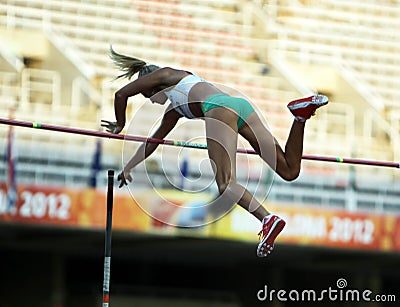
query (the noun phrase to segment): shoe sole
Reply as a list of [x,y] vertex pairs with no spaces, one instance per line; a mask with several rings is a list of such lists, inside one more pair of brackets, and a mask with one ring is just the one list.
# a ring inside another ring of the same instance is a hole
[[[286,223],[285,221],[279,218],[273,224],[268,234],[265,238],[259,245],[257,251],[257,255],[260,257],[266,257],[273,249],[273,245],[276,238],[280,233],[283,229],[285,227]],[[269,241],[272,240],[272,245],[266,243]]]
[[[324,98],[322,102],[312,101],[307,100],[303,102],[298,102],[302,100],[296,100],[288,104],[288,108],[291,110],[295,110],[308,107],[310,105],[315,105],[319,107],[326,105],[329,101],[327,97],[325,96],[323,96]],[[305,98],[308,99],[310,98]]]

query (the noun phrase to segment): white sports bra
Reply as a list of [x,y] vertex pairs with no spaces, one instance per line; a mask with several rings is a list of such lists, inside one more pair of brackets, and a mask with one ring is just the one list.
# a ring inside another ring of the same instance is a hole
[[194,74],[192,74],[187,76],[182,79],[170,90],[165,91],[165,95],[167,96],[171,103],[173,107],[178,113],[187,118],[191,119],[197,117],[190,111],[188,97],[189,93],[193,86],[201,82],[206,82],[204,79]]

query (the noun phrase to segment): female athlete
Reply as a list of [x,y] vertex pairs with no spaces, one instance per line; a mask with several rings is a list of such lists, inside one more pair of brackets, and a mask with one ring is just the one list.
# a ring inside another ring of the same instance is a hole
[[[297,178],[300,172],[303,147],[303,141],[305,122],[315,113],[316,109],[328,103],[328,98],[321,94],[295,100],[287,104],[294,118],[284,151],[263,123],[251,104],[244,98],[234,97],[226,93],[213,84],[191,72],[168,67],[159,67],[155,65],[149,65],[141,60],[117,53],[111,47],[110,56],[113,61],[124,73],[116,78],[125,77],[129,79],[139,72],[138,78],[116,91],[114,101],[116,121],[102,121],[102,125],[111,133],[120,133],[124,128],[126,121],[127,98],[140,94],[154,102],[164,104],[169,100],[160,125],[151,138],[164,139],[182,117],[204,119],[209,157],[212,162],[219,193],[223,199],[233,205],[237,203],[261,221],[262,227],[260,233],[261,239],[256,252],[259,257],[266,257],[273,249],[275,239],[285,226],[285,221],[276,215],[271,213],[256,200],[250,192],[236,181],[236,158],[238,134],[245,138],[262,159],[284,180],[291,181]],[[143,143],[118,176],[120,183],[120,188],[132,179],[130,171],[155,151],[158,145],[154,143]]]

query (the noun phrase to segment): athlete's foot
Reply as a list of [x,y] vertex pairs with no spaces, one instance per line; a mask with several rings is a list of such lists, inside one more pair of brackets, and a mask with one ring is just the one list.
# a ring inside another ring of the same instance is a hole
[[262,225],[262,229],[259,233],[259,236],[261,236],[261,240],[258,246],[257,251],[257,256],[261,257],[265,257],[272,252],[274,246],[274,242],[276,238],[286,225],[286,222],[277,216],[271,214],[263,218]]
[[287,106],[297,121],[304,122],[308,119],[315,114],[316,109],[322,106],[327,104],[329,100],[327,96],[318,94],[304,98],[298,99],[290,102]]

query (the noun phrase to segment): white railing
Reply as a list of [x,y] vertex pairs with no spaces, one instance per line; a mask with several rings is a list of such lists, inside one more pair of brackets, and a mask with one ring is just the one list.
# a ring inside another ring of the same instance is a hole
[[27,107],[31,103],[36,100],[39,100],[35,102],[37,102],[51,105],[55,109],[61,106],[61,77],[59,73],[55,71],[48,70],[27,68],[22,71],[21,78],[21,108]]
[[18,73],[8,72],[0,72],[0,106],[4,106],[6,108],[12,106],[16,107],[18,103],[20,96],[20,77]]
[[398,158],[398,151],[399,145],[398,145],[400,137],[399,136],[400,133],[395,119],[393,122],[394,126],[385,119],[381,114],[374,110],[370,109],[365,110],[364,117],[363,135],[367,138],[371,140],[371,141],[377,138],[389,138],[392,149],[393,155],[396,155]]

